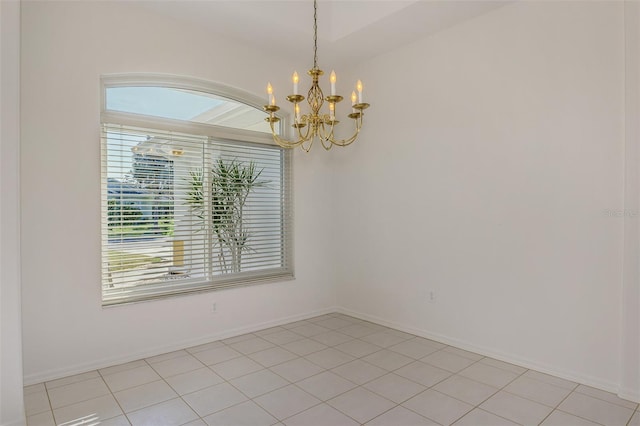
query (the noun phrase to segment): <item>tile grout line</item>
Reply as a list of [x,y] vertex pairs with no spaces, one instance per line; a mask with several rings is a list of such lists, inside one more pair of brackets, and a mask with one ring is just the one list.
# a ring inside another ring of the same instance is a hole
[[[121,411],[123,416],[124,416],[128,423],[131,424],[131,423],[123,408],[111,389],[104,378],[103,374],[98,370],[96,370],[99,376],[103,381],[109,390],[110,394],[114,400]],[[114,416],[113,418],[117,417],[118,416]]]
[[[301,391],[307,394],[320,401],[319,403],[305,409],[299,412],[287,417],[283,419],[279,419],[269,412],[266,408],[261,405],[256,401],[254,401],[254,398],[250,398],[250,400],[260,407],[266,412],[270,414],[280,422],[284,422],[285,420],[300,414],[313,408],[323,404],[331,405],[325,401],[312,394],[301,388],[297,384],[297,382],[293,382],[287,379],[271,369],[276,366],[281,365],[287,362],[292,361],[296,359],[303,359],[323,369],[322,371],[313,375],[307,377],[298,381],[298,382],[322,374],[326,372],[331,372],[331,369],[327,369],[323,367],[313,363],[312,361],[308,360],[303,356],[295,354],[298,357],[278,364],[274,364],[274,365],[270,367],[266,367],[261,364],[265,369],[271,372],[284,380],[288,382],[288,385],[283,386],[260,395],[256,396],[255,398],[265,395],[269,393],[283,388],[292,385]],[[350,389],[346,391],[341,394],[333,396],[332,399],[350,391],[357,388],[358,385],[354,383],[356,386],[356,388]],[[311,339],[313,338],[309,336],[304,336],[304,338]],[[340,376],[338,376],[352,383],[351,381]],[[352,418],[345,413],[342,414],[346,415],[350,418]],[[277,345],[277,347],[282,347],[282,345]],[[320,352],[321,350],[317,351],[312,353]],[[352,419],[358,423],[355,419]],[[351,362],[350,360],[346,363]],[[238,389],[241,393],[243,392]],[[333,368],[337,368],[337,366]]]
[[[369,354],[364,355],[360,357],[357,357],[352,360],[346,362],[342,364],[336,366],[330,369],[324,369],[325,368],[321,366],[319,367],[323,368],[323,372],[327,371],[336,374],[331,371],[332,370],[353,361],[357,360],[361,360],[366,363],[374,366],[383,370],[385,370],[385,374],[383,374],[383,376],[391,373],[398,369],[392,370],[387,370],[383,368],[376,366],[373,364],[363,359],[364,358],[368,356],[372,355],[386,349],[392,351],[394,350],[389,349],[385,347],[381,347],[375,344],[372,345],[376,346],[380,349]],[[382,395],[381,395],[374,391],[368,389],[363,386],[375,380],[380,377],[376,377],[364,383],[359,385],[360,384],[354,383],[356,387],[352,389],[350,389],[340,394],[336,395],[329,399],[333,399],[338,397],[355,389],[360,388],[361,388],[370,392],[386,400],[388,400],[387,398]],[[373,344],[372,343],[365,341],[360,338],[349,336],[350,337],[350,341],[344,342],[342,343],[347,343],[353,341],[357,341],[362,342],[368,344]],[[419,336],[411,335],[413,337],[405,338],[406,339],[389,346],[393,346],[413,339]],[[323,403],[328,403],[326,402],[330,400],[324,401],[321,400],[321,403],[308,408],[299,413],[297,413],[289,417],[288,418],[292,417],[310,409]],[[334,347],[343,344],[341,343],[338,344],[333,346],[335,349],[346,354],[350,356],[354,356],[351,354]],[[386,412],[400,405],[402,405],[389,400],[389,401],[395,405],[388,410],[384,412]],[[445,349],[450,346],[445,346],[442,348],[438,349],[431,353],[435,353],[441,351]],[[272,365],[274,366],[268,367],[264,367],[267,369],[271,371],[271,368],[284,363],[288,361],[284,361],[283,363]],[[294,385],[302,391],[306,393],[307,392],[303,390],[305,389],[301,389],[297,386],[295,382],[289,382]],[[469,365],[472,365],[484,359],[484,357],[480,359],[475,361],[471,364]],[[410,357],[407,357],[412,359],[412,362],[419,361],[423,362],[420,360],[422,359],[417,359],[417,360]],[[313,341],[313,336],[302,336],[308,339],[312,339]],[[339,375],[339,377],[340,377],[352,383],[350,380]],[[379,332],[385,332],[383,331],[376,331],[368,335],[371,335],[376,333]],[[338,329],[334,329],[330,331],[335,331],[339,333]],[[350,325],[346,326],[341,328],[346,328],[352,326]],[[296,333],[292,329],[287,329],[292,332]],[[288,381],[287,379],[279,375],[277,376],[279,376]],[[350,418],[352,418],[345,413],[342,414],[346,415]],[[439,368],[439,367],[428,364],[434,367]],[[447,380],[450,376],[442,380]],[[304,358],[303,356],[299,356],[299,358]],[[416,414],[422,416],[420,417],[425,417],[417,413]],[[362,337],[366,337],[367,335],[363,335],[365,336],[360,336]],[[457,373],[452,373],[453,376]],[[326,333],[324,332],[320,333],[317,334],[319,334]],[[278,390],[276,389],[275,389],[271,391],[273,391]],[[254,402],[259,405],[255,400]],[[432,354],[430,354],[425,355],[428,356]],[[318,373],[316,374],[321,374],[322,372]],[[433,385],[433,386],[437,385],[437,383]],[[425,386],[421,384],[420,384],[420,386]],[[384,414],[385,413],[381,413],[380,415]],[[403,367],[397,367],[399,368],[397,369],[401,368]],[[279,346],[283,346],[281,345],[276,345]],[[283,387],[279,388],[278,389],[283,389],[281,388]],[[278,374],[276,373],[274,372],[274,374]],[[308,377],[312,377],[314,376],[310,376]],[[263,409],[265,408],[261,406]],[[353,420],[357,422],[355,419]],[[331,406],[330,404],[327,405]],[[247,356],[246,353],[245,356]],[[270,392],[265,393],[266,394]],[[344,335],[347,336],[349,335]],[[255,351],[258,352],[260,351]],[[320,351],[315,351],[318,352]],[[309,355],[311,354],[306,354]],[[224,410],[219,410],[222,411]],[[283,421],[285,420],[284,418]]]
[[55,424],[57,424],[55,415],[52,404],[48,389],[47,388],[45,383],[43,383],[49,404],[50,411],[53,419]]
[[[567,395],[566,400],[570,396],[575,393],[585,396],[593,398],[605,403],[621,408],[628,408],[610,402],[599,398],[594,397],[590,395],[581,393],[574,390]],[[603,424],[598,421],[580,416],[580,415],[563,410],[559,408],[555,408],[554,411],[556,410],[561,412],[567,414],[589,421],[595,423],[599,425],[608,426],[605,424]],[[626,424],[629,424],[632,419],[634,414],[635,414],[636,410],[634,410]],[[564,402],[564,398],[563,400],[562,402]]]
[[[359,423],[363,426],[372,421],[399,407],[407,409],[405,408],[407,407],[402,407],[401,404],[393,403],[397,405],[395,405],[387,410],[374,417],[370,419],[367,422],[363,423]],[[419,414],[418,415],[426,419],[426,417]]]
[[[413,397],[420,395],[428,390],[431,390],[445,396],[456,400],[472,406],[470,410],[466,412],[456,419],[451,423],[452,425],[457,422],[471,412],[476,409],[476,408],[487,412],[494,415],[505,419],[515,423],[514,421],[501,416],[499,414],[493,413],[482,408],[479,406],[502,390],[523,374],[524,372],[519,375],[515,377],[509,382],[502,387],[497,389],[497,390],[478,404],[474,405],[450,395],[449,395],[433,388],[436,386],[445,381],[450,379],[451,377],[456,376],[461,372],[472,366],[477,364],[481,361],[487,357],[483,357],[459,371],[458,373],[454,373],[450,376],[434,384],[428,388]],[[459,376],[477,383],[493,387],[493,386],[478,381],[464,376]],[[404,407],[412,411],[409,407]],[[500,368],[500,370],[507,371]],[[430,420],[436,421],[434,420],[430,418]]]
[[[530,370],[526,369],[519,374],[510,381],[500,388],[495,392],[475,406],[474,409],[478,409],[507,420],[514,423],[520,424],[514,420],[509,419],[499,414],[490,411],[484,408],[479,407],[500,392],[505,392],[512,394],[504,389],[508,386],[524,375]],[[479,364],[483,360],[488,357],[485,357],[478,361]],[[504,371],[509,371],[498,367],[493,367],[500,369]],[[536,402],[526,398],[520,397],[532,402]],[[458,419],[457,418],[456,422],[460,420],[462,417]],[[468,380],[473,380],[472,378]],[[483,364],[486,365],[488,364]],[[478,382],[481,383],[483,382]]]
[[[592,420],[588,419],[582,417],[571,413],[567,413],[559,409],[560,405],[575,392],[576,389],[578,388],[579,384],[576,384],[570,391],[552,410],[547,416],[545,416],[539,424],[541,424],[556,411],[558,411],[575,416],[576,417],[599,424],[601,423],[597,422],[596,422]],[[551,384],[541,381],[539,381],[550,385],[552,385]],[[536,380],[536,379],[531,378],[531,379]]]
[[[104,378],[103,374],[99,371],[98,372],[98,373],[109,390],[110,394],[115,401],[122,413],[121,415],[123,415],[126,419],[129,424],[131,424],[130,420],[120,402],[116,397],[115,394]],[[131,389],[138,386],[132,386],[132,387],[124,389],[123,390]],[[124,371],[128,371],[134,368],[129,368],[131,369],[123,370]],[[145,384],[141,384],[140,386],[144,385]],[[113,416],[116,417],[118,416]],[[109,419],[104,419],[107,420]]]
[[[626,407],[623,405],[610,401],[608,401],[597,396],[592,395],[587,393],[581,392],[577,389],[581,386],[588,386],[578,383],[576,387],[572,392],[578,393],[578,394],[593,398],[598,400],[604,402],[624,408],[630,409],[634,411],[634,414],[639,404],[632,401],[627,400],[620,398],[615,394],[611,393],[613,392],[608,392],[615,396],[623,401],[634,403],[637,407],[632,409],[633,408]],[[602,390],[595,388],[594,388],[592,388],[600,391]],[[608,391],[601,391],[603,392],[607,392]]]
[[[414,411],[408,407],[406,407],[402,404],[407,401],[429,390],[433,390],[434,391],[443,394],[440,392],[436,391],[433,387],[444,381],[457,374],[458,373],[452,373],[449,371],[433,365],[422,361],[422,359],[426,357],[431,355],[431,354],[439,352],[443,350],[448,346],[439,349],[429,354],[424,357],[417,359],[410,357],[412,360],[411,362],[405,365],[409,365],[417,362],[421,362],[435,368],[437,368],[452,374],[428,387],[421,383],[413,380],[404,376],[397,375],[406,379],[423,387],[426,387],[426,389],[412,396],[403,402],[401,403],[395,403],[394,401],[390,401],[396,405],[394,406],[374,418],[378,417],[391,410],[399,406],[403,407],[403,408],[408,410],[421,417],[426,418],[430,420],[436,422],[434,420]],[[370,390],[363,386],[372,382],[383,376],[380,376],[370,380],[358,386],[363,388],[375,394],[387,400],[389,399],[372,390]],[[394,373],[398,370],[404,367],[402,366],[390,371],[388,371],[383,375]],[[477,360],[465,368],[467,368],[479,362],[481,360]],[[410,338],[405,340],[401,342],[396,343],[398,344],[414,339]],[[390,349],[389,350],[393,352],[398,353]],[[448,398],[452,396],[446,395]],[[368,361],[363,360],[364,363]],[[419,337],[418,335],[413,337]],[[362,359],[362,357],[356,359]],[[372,420],[374,419],[370,419],[369,422]],[[390,346],[395,346],[394,344]],[[386,347],[382,349],[387,349]],[[465,416],[468,412],[464,414]],[[365,356],[372,355],[370,354]],[[377,351],[376,353],[381,351]],[[374,364],[368,363],[372,365]],[[460,401],[463,402],[465,401]]]
[[636,404],[636,409],[634,412],[631,417],[626,424],[626,426],[631,426],[631,422],[636,414],[640,416],[640,404]]
[[[221,376],[212,369],[211,366],[243,357],[243,356],[249,358],[248,355],[241,354],[241,356],[209,365],[204,364],[204,362],[197,360],[202,363],[207,368],[223,380],[223,382],[210,386],[191,392],[181,395],[167,382],[171,389],[178,394],[179,398],[197,415],[199,419],[203,421],[204,423],[209,424],[204,419],[204,418],[225,410],[236,406],[246,402],[251,401],[255,403],[252,398],[245,394],[239,389],[233,385],[230,381],[225,378]],[[235,389],[243,395],[247,400],[236,403],[229,406],[213,412],[206,415],[207,416],[202,416],[196,411],[194,407],[191,406],[184,398],[184,396],[193,394],[225,383]],[[231,345],[224,342],[220,341],[224,346],[229,348],[235,350]],[[253,373],[249,373],[240,377],[242,377]],[[248,333],[257,337],[253,333]],[[244,340],[241,341],[237,343],[244,341]],[[239,351],[236,352],[240,353]]]
[[[95,377],[71,383],[53,388],[51,390],[59,389],[67,386],[76,385],[90,380],[101,379],[103,383],[107,389],[109,393],[107,394],[100,395],[89,398],[76,401],[75,402],[59,406],[54,409],[52,405],[50,396],[49,391],[46,387],[46,382],[44,382],[47,396],[51,409],[51,411],[55,422],[55,410],[59,410],[77,404],[89,401],[106,396],[112,394],[111,390],[103,379],[98,371],[99,377]],[[84,372],[80,374],[85,374]],[[94,371],[98,370],[91,370]]]
[[[155,404],[132,411],[131,413],[157,405],[161,404],[174,399],[180,399],[199,419],[206,423],[197,411],[185,400],[183,398],[177,390],[173,388],[163,375],[156,371],[148,360],[144,359],[147,364],[161,379],[177,396],[177,398],[173,398],[168,400],[162,401]],[[204,367],[208,367],[192,354],[189,353],[189,355],[201,363]],[[130,424],[132,423],[128,415],[130,413],[124,413]],[[198,370],[199,368],[194,370],[190,370],[186,372],[180,373],[173,375],[173,376],[189,372]],[[167,377],[172,377],[171,375]]]
[[[483,357],[475,361],[471,364],[457,372],[451,372],[449,371],[423,361],[421,360],[426,357],[432,355],[430,354],[424,357],[416,360],[448,372],[452,374],[436,383],[435,383],[423,391],[409,398],[402,403],[398,404],[404,408],[420,416],[425,417],[425,416],[421,414],[416,412],[410,408],[403,405],[407,401],[427,391],[427,390],[431,390],[445,396],[456,400],[466,404],[472,406],[472,408],[454,421],[452,424],[458,421],[472,411],[477,408],[499,417],[504,418],[499,415],[480,408],[480,405],[492,397],[496,394],[501,391],[524,374],[530,370],[526,370],[515,377],[510,381],[500,388],[497,388],[497,390],[478,404],[474,405],[453,396],[441,392],[434,388],[439,384],[455,376],[459,375],[459,373],[470,367],[479,363],[488,357]],[[474,382],[492,387],[492,386],[464,376],[459,376]],[[451,346],[445,346],[445,347],[433,352],[434,353],[442,351]],[[407,378],[409,380],[413,382],[422,386],[425,386],[420,383]],[[403,367],[399,367],[398,369],[389,372],[390,374]],[[504,369],[497,367],[493,367],[505,371],[509,371]],[[435,421],[434,419],[429,418],[430,420]],[[505,419],[513,422],[513,420]],[[470,358],[466,358],[470,360]],[[372,381],[366,382],[368,383]]]
[[[254,373],[261,371],[266,370],[277,376],[281,378],[287,382],[287,384],[276,388],[262,394],[258,395],[254,397],[250,397],[228,380],[221,376],[220,377],[225,381],[222,383],[226,383],[231,386],[243,395],[247,400],[232,405],[211,413],[206,416],[209,416],[218,413],[225,410],[236,406],[246,402],[251,401],[277,420],[279,422],[284,421],[279,419],[272,414],[256,401],[254,399],[262,396],[274,391],[281,389],[290,385],[295,385],[295,383],[290,381],[276,372],[271,370],[271,368],[299,358],[304,358],[304,357],[294,353],[297,356],[294,359],[281,362],[270,367],[267,367],[254,360],[253,361],[258,363],[262,368],[262,369],[255,372],[251,372],[231,379],[232,380],[247,376]],[[213,372],[219,376],[211,367],[214,365],[229,361],[231,361],[227,360],[216,364],[206,365],[206,367],[213,371]],[[257,351],[246,354],[240,355],[250,359],[253,359],[248,356],[253,353],[261,352],[262,350]],[[312,407],[306,408],[308,409],[312,408],[325,402],[320,399],[320,404],[317,404]],[[209,388],[208,387],[189,393],[189,394],[197,392]],[[229,345],[232,344],[221,342],[232,349],[235,349]],[[287,350],[281,346],[283,345],[273,344],[277,347]],[[194,408],[185,401],[186,404],[193,409]],[[328,370],[323,369],[323,371],[316,374],[320,374],[323,372]],[[309,393],[297,387],[302,391],[308,394]],[[204,421],[206,422],[203,417],[199,417]],[[209,387],[217,386],[218,385],[213,385]],[[259,335],[255,337],[261,338]],[[310,395],[317,399],[319,399],[312,395]],[[235,359],[240,358],[240,357],[236,357]],[[297,413],[293,415],[301,414]],[[182,398],[182,395],[179,397]],[[271,348],[267,348],[266,350]],[[288,351],[292,353],[294,352]],[[303,410],[303,412],[307,410]]]
[[[42,385],[43,384],[45,395],[47,399],[49,410],[42,411],[35,413],[30,414],[32,415],[27,416],[26,413],[26,404],[25,407],[25,418],[34,416],[44,414],[50,411],[53,417],[53,410],[49,395],[47,390],[46,387],[43,381]],[[23,387],[23,399],[25,395],[24,392],[24,388],[26,387]],[[39,392],[33,392],[28,395],[34,394]],[[34,386],[38,384],[33,384],[35,385],[28,385],[30,386]]]
[[[286,377],[281,376],[276,372],[272,371],[271,368],[285,363],[289,361],[285,361],[282,363],[276,364],[270,367],[264,367],[267,369],[282,378],[301,391],[312,396],[320,401],[319,403],[307,408],[306,409],[292,415],[279,421],[284,422],[285,420],[300,414],[313,408],[323,404],[326,404],[349,418],[353,419],[356,423],[361,424],[355,419],[354,419],[346,413],[343,412],[337,409],[327,402],[338,397],[354,390],[358,388],[362,388],[375,394],[387,400],[388,399],[369,390],[358,384],[353,382],[347,378],[337,375],[341,378],[348,381],[348,382],[352,383],[357,386],[353,388],[339,394],[333,396],[329,399],[325,401],[319,398],[314,395],[309,393],[297,385],[297,382],[292,382],[285,378]],[[362,358],[371,355],[370,353],[361,357],[357,357],[352,360],[346,362],[338,365],[330,369],[327,369],[322,366],[318,366],[324,370],[311,376],[305,378],[298,381],[298,382],[316,376],[325,372],[329,372],[336,375],[332,370],[353,361],[358,360],[362,360]],[[357,340],[358,341],[371,344],[372,343],[367,342],[351,336],[349,336],[351,341]],[[333,347],[337,350],[350,356],[354,356],[341,350],[334,347],[342,344],[341,342]],[[268,412],[265,407],[263,407],[256,401],[252,401],[255,403]],[[399,405],[392,401],[389,401],[394,404],[394,407],[389,408],[392,409]],[[305,338],[313,340],[313,336],[304,336]],[[380,348],[380,349],[372,353],[376,353],[381,351],[386,348]],[[301,358],[306,359],[304,356],[299,356],[295,359]],[[312,353],[320,352],[325,349],[323,349]],[[318,365],[309,360],[306,360],[310,362],[316,365]],[[326,332],[322,332],[315,335],[326,333]],[[327,332],[332,331],[337,331],[332,329]],[[281,389],[286,386],[281,387],[277,389]],[[290,329],[291,332],[296,332]],[[376,379],[374,377],[371,381]],[[343,327],[345,328],[351,325]],[[367,362],[364,359],[363,362]],[[368,361],[367,364],[371,364]],[[378,345],[373,344],[377,347]],[[348,342],[343,342],[344,344]],[[366,382],[362,384],[369,383]],[[268,391],[265,395],[269,393]],[[282,345],[277,345],[280,346]],[[306,354],[309,355],[311,354]]]

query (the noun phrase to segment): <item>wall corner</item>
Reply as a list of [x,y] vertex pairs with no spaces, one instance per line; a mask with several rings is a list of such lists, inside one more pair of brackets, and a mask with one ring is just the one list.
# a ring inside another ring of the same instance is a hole
[[0,297],[0,425],[22,425],[26,423],[24,406],[23,389],[20,266],[20,121],[20,54],[21,4],[20,0],[0,1],[0,130],[0,189],[2,196],[0,200]]
[[625,142],[625,184],[624,193],[625,201],[623,287],[621,306],[621,338],[619,396],[640,402],[640,229],[638,213],[640,209],[639,195],[640,191],[640,26],[640,2],[628,0],[624,2],[625,50]]

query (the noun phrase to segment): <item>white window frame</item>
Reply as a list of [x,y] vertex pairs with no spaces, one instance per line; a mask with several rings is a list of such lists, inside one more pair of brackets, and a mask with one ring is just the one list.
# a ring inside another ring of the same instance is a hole
[[[128,73],[105,75],[101,76],[101,127],[105,124],[147,128],[161,131],[176,132],[212,138],[221,141],[243,145],[249,143],[269,145],[277,147],[270,133],[266,133],[195,122],[149,116],[140,114],[107,110],[106,104],[107,100],[106,92],[108,88],[121,87],[163,87],[208,93],[261,109],[265,102],[262,98],[245,91],[223,84],[189,77],[155,74]],[[241,273],[213,280],[189,280],[177,287],[175,281],[168,281],[165,291],[151,291],[147,294],[137,294],[132,297],[105,300],[103,292],[104,278],[100,280],[103,307],[113,306],[175,296],[257,284],[295,279],[293,255],[294,251],[293,200],[293,158],[291,150],[283,150],[285,181],[288,186],[285,192],[285,221],[284,240],[285,272],[273,275],[267,272],[263,274],[255,273],[247,275]],[[107,166],[107,145],[101,135],[101,217],[107,216],[107,205],[102,201],[107,199],[107,180],[105,171]],[[107,221],[101,219],[101,259],[106,248]],[[280,132],[289,125],[290,116],[278,115],[280,119]],[[103,261],[102,277],[106,276]]]

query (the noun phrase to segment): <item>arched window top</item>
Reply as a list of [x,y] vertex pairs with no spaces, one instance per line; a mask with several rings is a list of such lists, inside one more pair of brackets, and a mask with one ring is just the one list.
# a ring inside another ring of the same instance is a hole
[[237,129],[254,131],[271,134],[269,124],[264,120],[268,115],[260,107],[264,102],[261,98],[231,87],[207,81],[182,77],[142,74],[104,76],[102,80],[104,90],[103,95],[104,99],[103,106],[104,111],[128,113],[146,116],[227,127]]

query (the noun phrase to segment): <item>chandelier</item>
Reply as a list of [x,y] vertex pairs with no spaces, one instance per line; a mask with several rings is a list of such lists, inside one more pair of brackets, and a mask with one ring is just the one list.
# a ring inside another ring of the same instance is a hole
[[[312,79],[312,84],[306,97],[310,108],[310,113],[301,115],[300,110],[300,103],[306,99],[298,93],[299,76],[295,71],[292,76],[293,84],[293,94],[286,97],[287,101],[293,103],[294,119],[293,127],[296,140],[290,140],[280,137],[274,125],[281,120],[274,114],[281,108],[277,105],[271,84],[267,84],[268,103],[263,109],[270,114],[265,119],[270,125],[274,140],[278,145],[284,148],[294,148],[299,146],[308,153],[315,139],[319,139],[323,147],[328,150],[335,146],[348,146],[356,140],[361,129],[363,121],[364,110],[370,106],[362,101],[362,93],[363,85],[359,79],[356,85],[356,90],[351,93],[352,112],[347,116],[355,122],[355,131],[351,137],[337,140],[334,136],[334,128],[339,122],[336,118],[336,105],[343,100],[342,96],[336,95],[336,74],[332,71],[330,75],[330,96],[325,97],[319,85],[319,77],[325,73],[317,66],[317,0],[314,0],[314,56],[313,67],[308,72]],[[326,100],[328,104],[329,114],[324,113],[320,110]]]

